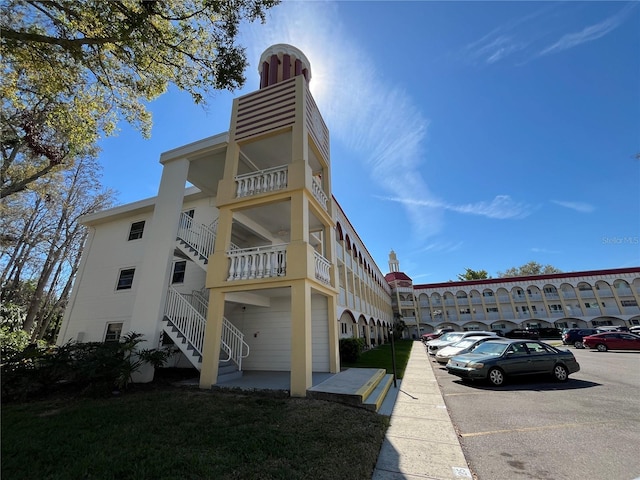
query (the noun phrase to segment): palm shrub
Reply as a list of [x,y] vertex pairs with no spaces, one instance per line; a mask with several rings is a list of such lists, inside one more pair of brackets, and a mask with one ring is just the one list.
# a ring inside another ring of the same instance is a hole
[[147,362],[155,367],[162,366],[172,352],[162,349],[140,349],[140,344],[145,341],[139,333],[131,332],[122,336],[119,342],[90,342],[86,343],[70,342],[60,346],[46,346],[30,345],[23,351],[3,360],[1,385],[3,400],[21,400],[42,396],[63,389],[73,389],[92,396],[106,394],[115,390],[123,391],[132,380],[132,376]]

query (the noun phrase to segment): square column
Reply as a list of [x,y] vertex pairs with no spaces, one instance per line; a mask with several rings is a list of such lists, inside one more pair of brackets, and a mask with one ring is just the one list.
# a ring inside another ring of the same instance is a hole
[[311,287],[305,279],[293,283],[291,287],[291,360],[290,393],[291,397],[305,397],[307,389],[312,386],[312,332],[311,309]]
[[[131,319],[130,330],[144,335],[147,342],[144,348],[154,348],[158,345],[160,330],[160,321],[164,314],[165,303],[180,214],[182,213],[185,186],[190,162],[186,159],[179,159],[165,164],[151,222],[148,229],[144,234],[145,240],[143,261],[136,269],[134,280],[138,284]],[[145,364],[134,378],[134,382],[149,382],[153,380],[154,368]]]
[[209,303],[207,315],[207,321],[205,331],[202,361],[202,367],[200,377],[200,388],[205,389],[211,388],[217,381],[220,353],[223,319],[224,315],[225,295],[220,289],[209,289]]

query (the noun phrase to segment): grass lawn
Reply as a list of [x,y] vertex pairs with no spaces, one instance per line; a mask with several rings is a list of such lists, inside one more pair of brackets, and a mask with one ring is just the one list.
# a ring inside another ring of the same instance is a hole
[[372,474],[388,423],[388,418],[366,410],[328,402],[255,393],[206,392],[195,389],[169,388],[139,390],[105,399],[58,399],[2,406],[1,477],[13,480],[30,479],[137,479],[287,479],[370,479]]
[[[388,374],[393,372],[391,343],[387,343],[373,349],[363,352],[357,362],[351,363],[342,362],[340,367],[367,368],[385,368]],[[394,342],[395,350],[397,378],[402,378],[410,355],[414,340],[398,340]]]

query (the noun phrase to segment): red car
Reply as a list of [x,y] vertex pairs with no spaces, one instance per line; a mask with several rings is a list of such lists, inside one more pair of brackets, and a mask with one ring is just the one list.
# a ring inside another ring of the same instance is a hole
[[631,333],[621,332],[607,332],[583,337],[583,346],[603,352],[610,350],[640,350],[640,336]]
[[441,329],[440,329],[435,332],[423,334],[421,338],[423,342],[425,342],[436,339],[440,337],[446,333],[452,332],[455,330],[452,328],[443,328]]

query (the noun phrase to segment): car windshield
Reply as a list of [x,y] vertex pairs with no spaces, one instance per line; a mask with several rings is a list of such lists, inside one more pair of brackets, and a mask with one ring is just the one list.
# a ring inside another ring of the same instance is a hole
[[463,334],[461,333],[457,333],[451,332],[453,333],[448,333],[442,336],[439,340],[450,342],[453,342],[461,338]]
[[508,346],[508,344],[488,341],[477,346],[473,351],[474,354],[486,355],[491,356],[498,356],[502,355]]
[[455,347],[458,348],[466,348],[472,345],[476,340],[466,339],[464,339],[452,345]]

